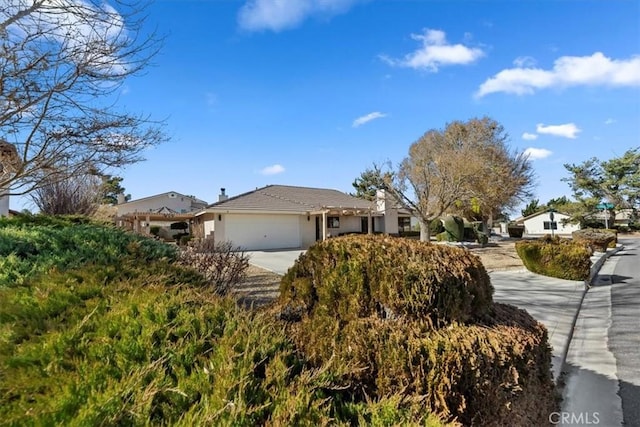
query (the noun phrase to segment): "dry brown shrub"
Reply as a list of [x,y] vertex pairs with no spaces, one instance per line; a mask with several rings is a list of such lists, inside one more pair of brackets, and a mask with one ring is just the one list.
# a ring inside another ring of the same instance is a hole
[[501,425],[524,426],[547,424],[549,413],[558,409],[550,368],[551,354],[546,329],[525,312],[514,307],[492,303],[490,282],[477,257],[459,249],[406,241],[389,237],[352,236],[325,242],[311,249],[301,257],[282,282],[280,305],[273,310],[286,322],[287,330],[299,350],[313,367],[331,366],[337,386],[344,388],[342,399],[357,401],[398,396],[423,403],[425,410],[464,425],[496,426]]
[[463,249],[386,236],[356,235],[332,239],[315,245],[299,258],[295,264],[282,279],[280,302],[284,305],[303,309],[310,313],[326,314],[346,320],[372,316],[383,318],[408,318],[429,321],[437,328],[455,321],[463,322],[470,318],[487,312],[492,301],[493,288],[487,273],[478,257]]
[[228,293],[231,287],[241,282],[245,279],[249,261],[248,257],[242,249],[238,247],[234,247],[231,242],[226,241],[220,242],[215,242],[207,240],[193,241],[186,247],[181,248],[179,255],[179,263],[185,266],[193,269],[200,273],[214,288],[217,294],[223,295]]

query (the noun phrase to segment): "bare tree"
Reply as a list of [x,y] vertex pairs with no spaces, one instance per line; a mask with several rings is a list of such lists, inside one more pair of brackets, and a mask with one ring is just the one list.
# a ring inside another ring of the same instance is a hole
[[[122,166],[141,160],[140,154],[145,149],[166,140],[159,123],[152,121],[147,117],[118,110],[115,105],[121,86],[127,77],[138,74],[149,62],[158,49],[161,41],[155,34],[145,34],[142,28],[144,8],[138,3],[115,0],[108,4],[100,0],[2,0],[0,10],[0,137],[15,148],[18,158],[9,173],[0,174],[0,187],[12,195],[25,194],[41,186],[64,180],[92,167],[99,171]],[[9,169],[3,160],[2,170]]]
[[479,168],[475,169],[477,174],[470,187],[472,198],[456,202],[455,206],[458,211],[481,220],[485,225],[492,226],[493,218],[499,216],[501,212],[512,210],[516,205],[532,196],[532,190],[535,180],[533,169],[526,153],[511,150],[508,145],[508,136],[502,125],[492,119],[486,117],[481,119],[472,119],[465,123],[466,137],[476,153]]
[[421,240],[428,241],[430,237],[429,225],[432,220],[448,212],[454,212],[469,208],[490,219],[493,214],[513,204],[515,198],[526,195],[533,182],[532,170],[527,157],[520,153],[512,153],[506,144],[507,137],[502,126],[492,119],[486,117],[465,122],[456,121],[448,124],[444,130],[430,130],[410,147],[409,154],[395,170],[383,172],[379,166],[374,167],[382,177],[386,174],[386,189],[402,204],[414,213],[420,222]]
[[29,193],[29,197],[38,208],[41,213],[52,215],[86,215],[90,216],[94,214],[98,208],[101,194],[100,195],[101,181],[99,177],[90,173],[83,173],[66,179],[46,182],[42,182],[38,188]]

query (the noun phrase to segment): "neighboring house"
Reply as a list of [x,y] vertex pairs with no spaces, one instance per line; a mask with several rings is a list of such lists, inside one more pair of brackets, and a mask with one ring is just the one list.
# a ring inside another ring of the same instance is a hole
[[160,194],[126,202],[120,197],[116,206],[117,210],[116,223],[120,226],[127,227],[144,234],[149,234],[151,226],[157,225],[158,226],[168,228],[171,223],[184,221],[188,223],[192,221],[194,213],[206,207],[208,203],[193,196],[186,195],[173,191]]
[[10,203],[9,197],[7,194],[3,194],[1,195],[0,196],[0,217],[3,216],[9,216],[9,209],[10,211],[9,205],[10,207],[9,201]]
[[145,212],[184,214],[196,211],[205,208],[208,203],[195,197],[184,195],[174,191],[164,193],[126,202],[120,200],[116,206],[118,216],[136,212],[141,213]]
[[614,226],[618,226],[627,227],[633,222],[635,217],[633,209],[615,209],[615,218],[612,224],[612,217],[610,211],[599,211],[588,217],[591,219],[602,222],[602,224],[606,224],[610,228]]
[[278,185],[270,185],[230,198],[222,190],[218,202],[210,205],[204,210],[195,214],[193,233],[199,237],[212,238],[216,241],[230,241],[236,246],[249,250],[300,248],[307,248],[316,241],[345,234],[356,233],[383,232],[397,235],[399,222],[409,215],[389,207],[389,201],[384,199],[372,202],[354,197],[336,190],[328,189]]
[[569,215],[559,212],[553,212],[553,222],[551,219],[551,211],[545,211],[543,212],[539,212],[526,217],[522,217],[515,220],[517,225],[524,225],[525,229],[524,234],[533,236],[538,235],[554,234],[563,235],[570,235],[572,232],[580,229],[579,224],[568,223],[567,221],[570,217]]

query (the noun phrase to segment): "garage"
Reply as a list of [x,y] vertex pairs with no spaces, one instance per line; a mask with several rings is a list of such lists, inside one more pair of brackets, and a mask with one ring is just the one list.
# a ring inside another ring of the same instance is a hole
[[226,216],[225,233],[225,239],[232,241],[234,245],[239,246],[248,250],[280,249],[301,248],[300,220],[298,215],[278,215],[256,214],[237,214]]

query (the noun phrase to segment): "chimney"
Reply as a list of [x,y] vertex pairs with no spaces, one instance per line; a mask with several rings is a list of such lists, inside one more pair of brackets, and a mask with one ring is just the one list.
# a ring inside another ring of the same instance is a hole
[[218,198],[218,201],[221,202],[227,200],[229,198],[225,193],[225,188],[221,188],[220,190],[220,194]]
[[117,197],[117,203],[115,204],[119,205],[122,204],[126,202],[126,199],[124,194],[120,193],[121,194],[117,194],[116,199]]

